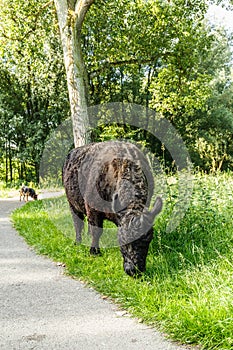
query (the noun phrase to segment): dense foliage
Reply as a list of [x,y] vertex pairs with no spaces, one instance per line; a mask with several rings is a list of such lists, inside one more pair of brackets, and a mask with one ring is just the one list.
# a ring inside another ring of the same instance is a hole
[[48,135],[69,113],[69,107],[67,97],[65,77],[55,15],[51,8],[43,6],[43,2],[32,1],[23,3],[16,1],[1,0],[0,53],[0,121],[1,125],[0,134],[0,180],[11,181],[21,180],[28,181],[38,181],[40,161],[44,143]]
[[[194,164],[207,171],[227,169],[232,166],[233,146],[232,142],[233,122],[231,52],[231,35],[223,29],[213,27],[205,20],[208,1],[164,0],[136,1],[124,0],[118,1],[117,6],[111,0],[94,2],[87,15],[82,32],[82,47],[89,79],[89,100],[92,105],[114,102],[122,102],[137,103],[156,110],[158,114],[168,119],[180,133],[187,146]],[[30,0],[23,4],[17,0],[1,0],[0,51],[0,161],[0,181],[38,181],[40,161],[45,141],[53,129],[57,127],[69,114],[69,106],[64,68],[58,28],[54,6],[52,2]],[[140,143],[145,144],[162,156],[163,151],[153,137],[143,131],[137,132],[129,126],[120,126],[115,124],[106,128],[101,127],[92,133],[94,139],[117,138],[119,132],[127,138],[136,138]],[[170,153],[164,152],[168,159]]]

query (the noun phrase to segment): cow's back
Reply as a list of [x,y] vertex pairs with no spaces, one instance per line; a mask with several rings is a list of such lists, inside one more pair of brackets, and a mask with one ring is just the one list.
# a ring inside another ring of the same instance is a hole
[[86,214],[87,208],[93,208],[97,211],[106,213],[106,219],[112,215],[108,215],[112,210],[112,202],[114,194],[117,193],[122,206],[127,206],[132,208],[142,208],[144,205],[149,206],[150,201],[153,190],[153,179],[148,162],[142,152],[133,144],[129,142],[113,141],[94,143],[74,149],[68,155],[63,168],[63,181],[69,202],[79,211]]

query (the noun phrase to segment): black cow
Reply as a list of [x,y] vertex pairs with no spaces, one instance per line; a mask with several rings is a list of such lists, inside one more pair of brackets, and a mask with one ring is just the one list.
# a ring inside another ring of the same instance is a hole
[[76,234],[76,240],[81,243],[81,232],[83,228],[83,218],[87,215],[89,232],[92,237],[92,242],[90,250],[92,254],[100,254],[99,241],[102,231],[104,218],[110,220],[118,226],[118,239],[120,247],[124,260],[124,269],[127,274],[132,276],[138,273],[145,271],[146,261],[149,245],[153,237],[153,230],[152,226],[156,215],[162,210],[162,200],[158,196],[153,207],[150,211],[149,209],[150,201],[153,193],[154,185],[153,177],[147,159],[137,146],[129,142],[113,141],[93,143],[72,150],[67,157],[63,169],[63,182],[73,218]]

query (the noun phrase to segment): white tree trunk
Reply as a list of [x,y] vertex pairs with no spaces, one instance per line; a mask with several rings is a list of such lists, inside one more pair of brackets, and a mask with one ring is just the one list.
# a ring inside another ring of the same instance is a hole
[[67,0],[54,0],[57,13],[63,50],[64,56],[64,61],[66,70],[72,120],[73,124],[74,143],[76,147],[83,145],[88,142],[88,136],[87,132],[89,128],[88,109],[88,83],[87,74],[83,58],[81,47],[81,30],[83,21],[86,13],[94,0],[75,0],[71,1]]

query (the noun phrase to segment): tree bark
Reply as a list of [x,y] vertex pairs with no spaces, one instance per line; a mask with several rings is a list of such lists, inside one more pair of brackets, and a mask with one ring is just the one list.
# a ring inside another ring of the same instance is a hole
[[93,4],[94,0],[54,0],[57,13],[58,20],[64,56],[64,60],[66,71],[69,96],[73,129],[75,147],[83,145],[89,141],[88,132],[89,128],[88,107],[88,100],[89,100],[87,72],[83,58],[81,46],[81,31],[83,22],[86,14],[91,5]]

